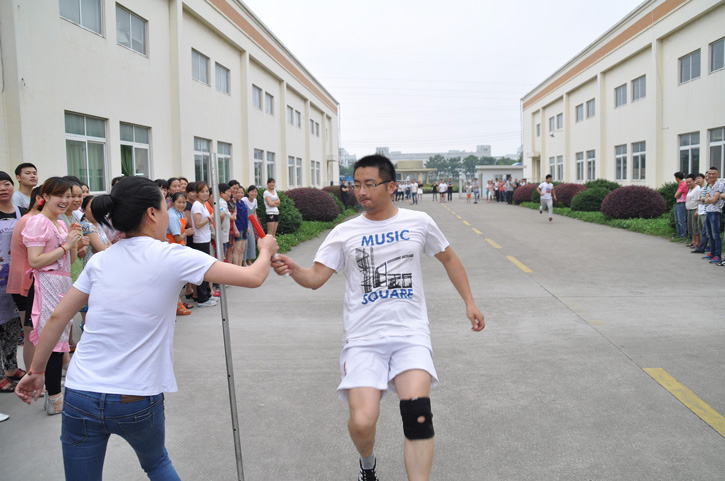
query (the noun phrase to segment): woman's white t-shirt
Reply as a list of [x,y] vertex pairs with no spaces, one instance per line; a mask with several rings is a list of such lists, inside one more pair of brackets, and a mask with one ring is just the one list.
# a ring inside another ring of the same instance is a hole
[[[243,197],[242,200],[245,204],[247,206],[248,212],[249,215],[256,214],[257,209],[258,205],[257,198],[256,198],[252,201],[250,201],[248,197]],[[251,228],[251,224],[250,222],[250,226]]]
[[275,203],[279,198],[277,194],[276,190],[271,194],[268,190],[264,190],[263,198],[265,201],[265,213],[271,215],[276,215],[280,213],[278,207],[272,207],[267,203],[267,199]]
[[314,260],[338,272],[343,271],[346,277],[343,342],[354,339],[377,339],[388,336],[430,335],[420,262],[422,253],[433,256],[445,250],[449,243],[431,217],[426,213],[399,208],[397,215],[383,221],[372,221],[362,215],[335,227],[320,247]]
[[191,213],[193,229],[194,229],[193,240],[194,243],[207,243],[211,241],[211,221],[201,227],[197,228],[194,221],[194,214],[197,213],[201,214],[202,220],[210,216],[209,212],[204,204],[197,200],[192,206]]
[[176,308],[179,292],[185,283],[200,284],[208,270],[216,260],[209,255],[182,245],[163,242],[144,236],[120,240],[106,250],[93,255],[75,283],[75,288],[89,295],[87,316],[83,334],[68,369],[65,385],[73,389],[96,392],[145,396],[178,391],[173,371],[173,340]]

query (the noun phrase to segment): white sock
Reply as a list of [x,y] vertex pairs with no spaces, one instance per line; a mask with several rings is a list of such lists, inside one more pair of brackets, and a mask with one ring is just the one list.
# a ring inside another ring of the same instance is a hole
[[376,459],[374,451],[369,457],[365,457],[365,458],[361,456],[360,457],[361,464],[363,469],[367,470],[372,469],[375,467]]

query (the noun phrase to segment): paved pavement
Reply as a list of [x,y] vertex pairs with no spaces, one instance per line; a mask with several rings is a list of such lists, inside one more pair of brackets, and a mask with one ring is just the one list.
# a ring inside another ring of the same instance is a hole
[[[437,436],[432,480],[721,480],[725,471],[725,421],[725,374],[725,324],[720,310],[725,269],[706,264],[680,244],[558,216],[551,223],[536,211],[508,205],[466,204],[463,198],[442,206],[427,198],[414,208],[427,211],[437,222],[465,264],[478,303],[486,315],[487,328],[481,333],[470,332],[462,303],[436,259],[423,262],[436,365],[442,382],[432,395]],[[344,279],[336,275],[319,291],[303,290],[291,281],[272,275],[261,289],[228,288],[231,329],[246,481],[327,480],[356,480],[356,453],[346,431],[347,406],[336,399]],[[167,394],[167,447],[182,480],[236,480],[219,310],[195,308],[190,316],[178,318],[175,344],[178,393]],[[59,416],[47,417],[38,405],[27,407],[10,395],[0,395],[0,411],[12,417],[0,425],[0,480],[60,479],[62,471]],[[404,480],[401,423],[395,396],[384,397],[377,442],[379,474],[383,480]],[[108,447],[104,480],[146,480],[131,449],[116,437]],[[707,402],[717,432],[644,370],[659,367],[690,390],[687,403]],[[304,265],[310,265],[321,238],[296,247],[290,254]]]

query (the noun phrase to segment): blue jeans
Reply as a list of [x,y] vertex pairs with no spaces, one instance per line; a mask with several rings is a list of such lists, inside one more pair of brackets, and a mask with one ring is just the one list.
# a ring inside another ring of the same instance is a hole
[[164,394],[142,397],[139,401],[123,403],[121,395],[83,391],[66,388],[63,407],[61,440],[63,447],[63,457],[66,479],[90,481],[101,480],[107,443],[111,434],[117,434],[127,441],[135,451],[142,467],[151,480],[172,481],[180,480],[172,464],[164,445],[165,435]]
[[679,237],[685,237],[687,234],[687,216],[686,205],[683,201],[675,204],[675,211],[674,209],[676,228],[676,232]]
[[706,229],[710,240],[711,254],[714,258],[716,256],[720,258],[722,253],[722,240],[720,234],[721,220],[722,212],[706,212]]

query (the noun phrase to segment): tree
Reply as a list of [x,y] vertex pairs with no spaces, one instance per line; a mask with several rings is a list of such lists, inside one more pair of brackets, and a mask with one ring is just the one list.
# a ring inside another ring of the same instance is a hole
[[475,176],[476,172],[476,165],[480,164],[478,157],[474,155],[470,155],[463,159],[462,166],[463,172],[467,177],[471,177]]
[[480,159],[481,166],[482,165],[495,165],[496,161],[497,160],[493,157],[483,156]]
[[441,174],[447,169],[447,163],[446,159],[442,155],[438,154],[430,157],[428,161],[424,164],[426,168],[431,168],[436,169],[436,178],[440,178]]
[[462,169],[462,164],[461,157],[453,157],[448,159],[447,160],[447,169],[448,177],[458,178]]

